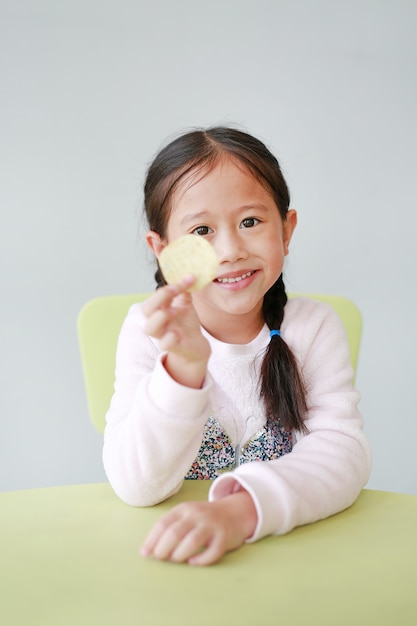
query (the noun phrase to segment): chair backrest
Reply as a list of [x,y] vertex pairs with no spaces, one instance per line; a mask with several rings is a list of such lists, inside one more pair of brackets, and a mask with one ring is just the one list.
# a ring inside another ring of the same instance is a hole
[[[115,355],[119,333],[123,322],[131,305],[144,300],[151,294],[140,292],[139,294],[117,295],[96,298],[85,304],[79,314],[77,323],[79,343],[88,407],[91,420],[93,424],[100,432],[104,432],[105,422],[105,415],[109,407],[114,388]],[[339,315],[345,326],[349,342],[352,367],[356,370],[358,358],[362,327],[362,320],[360,312],[353,302],[343,297],[317,294],[289,294],[289,297],[304,295],[311,298],[329,303]]]

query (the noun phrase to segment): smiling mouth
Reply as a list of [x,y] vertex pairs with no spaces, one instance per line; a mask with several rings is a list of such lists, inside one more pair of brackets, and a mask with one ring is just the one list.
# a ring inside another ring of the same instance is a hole
[[223,278],[216,278],[215,281],[223,284],[227,284],[239,282],[244,279],[254,274],[256,272],[254,271],[250,271],[246,273],[245,273],[240,276],[235,277]]

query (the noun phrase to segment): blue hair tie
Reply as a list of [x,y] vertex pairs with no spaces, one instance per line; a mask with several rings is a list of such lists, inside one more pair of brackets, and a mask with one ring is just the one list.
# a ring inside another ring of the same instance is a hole
[[270,333],[270,337],[272,340],[272,337],[276,335],[277,336],[281,336],[281,334],[280,330],[271,330]]

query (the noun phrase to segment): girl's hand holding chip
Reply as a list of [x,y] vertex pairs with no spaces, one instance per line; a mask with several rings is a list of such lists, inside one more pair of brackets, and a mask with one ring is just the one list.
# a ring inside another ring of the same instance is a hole
[[167,353],[164,359],[164,365],[171,377],[182,385],[197,388],[202,386],[206,373],[208,359],[210,355],[210,347],[208,342],[201,332],[200,323],[192,303],[192,298],[188,291],[195,281],[195,276],[187,275],[177,283],[165,286],[157,290],[143,305],[143,311],[147,319],[145,326],[145,332],[159,340],[161,349]]

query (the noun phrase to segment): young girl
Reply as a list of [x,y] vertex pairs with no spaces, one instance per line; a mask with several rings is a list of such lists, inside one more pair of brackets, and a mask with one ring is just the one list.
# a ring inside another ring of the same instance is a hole
[[142,554],[159,559],[203,565],[217,562],[226,552],[270,534],[285,534],[295,527],[324,518],[352,505],[370,475],[370,455],[357,406],[360,395],[353,389],[349,349],[343,325],[330,306],[305,298],[286,299],[282,270],[297,219],[278,162],[262,142],[243,132],[228,128],[213,128],[185,134],[163,148],[149,168],[145,185],[145,208],[150,228],[146,240],[157,259],[166,244],[187,233],[206,238],[213,245],[219,260],[219,275],[201,291],[188,293],[195,277],[186,275],[177,285],[166,285],[159,269],[155,275],[159,289],[144,303],[132,306],[121,330],[117,355],[115,391],[107,417],[103,456],[107,476],[118,496],[133,506],[151,506],[177,493],[185,479],[213,479],[208,501],[178,504],[153,527],[142,548]]

